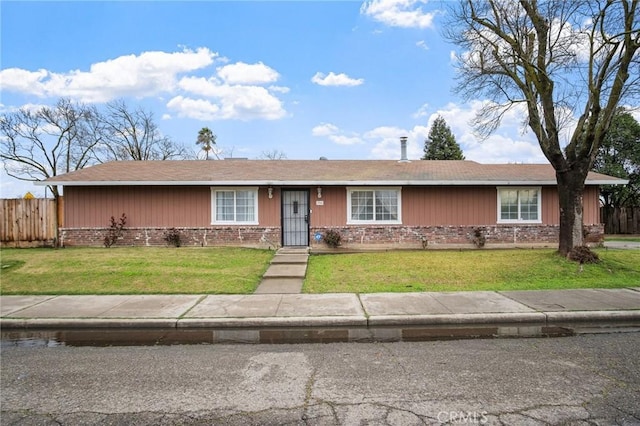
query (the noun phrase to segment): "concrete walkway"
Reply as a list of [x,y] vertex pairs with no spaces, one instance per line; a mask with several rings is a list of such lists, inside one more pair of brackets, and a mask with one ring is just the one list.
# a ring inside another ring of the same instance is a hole
[[121,344],[140,344],[141,339],[148,339],[150,344],[167,343],[273,343],[379,341],[411,341],[444,338],[566,335],[584,331],[640,330],[640,286],[621,289],[590,289],[545,291],[384,293],[368,294],[266,294],[240,295],[134,295],[80,296],[0,296],[0,325],[3,341],[21,333],[40,339],[45,337],[71,342],[75,340],[117,344],[108,339],[120,339]]
[[255,292],[257,294],[297,294],[301,293],[304,277],[305,279],[309,252],[309,248],[281,248],[276,253],[269,267],[265,273],[261,282]]

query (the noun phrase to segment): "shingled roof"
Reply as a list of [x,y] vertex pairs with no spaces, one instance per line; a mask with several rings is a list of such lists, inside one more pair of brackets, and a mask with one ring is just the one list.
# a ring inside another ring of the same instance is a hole
[[[234,159],[217,161],[191,160],[159,161],[116,161],[93,166],[42,181],[40,185],[87,186],[106,185],[134,185],[138,186],[157,185],[351,185],[556,185],[555,170],[548,164],[482,164],[472,161],[428,161],[356,160],[256,160]],[[591,172],[587,179],[587,185],[626,184],[626,180]]]

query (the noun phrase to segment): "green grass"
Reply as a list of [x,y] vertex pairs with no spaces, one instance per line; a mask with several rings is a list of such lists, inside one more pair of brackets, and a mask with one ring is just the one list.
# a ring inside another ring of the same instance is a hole
[[608,236],[605,236],[605,241],[614,241],[633,242],[640,242],[640,236],[634,235],[612,235]]
[[398,251],[351,254],[311,255],[303,290],[307,293],[321,293],[336,292],[359,293],[425,291],[527,290],[532,289],[611,288],[640,285],[640,250],[597,250],[602,262],[598,264],[580,266],[559,256],[552,250],[481,250],[459,251]]
[[248,294],[254,292],[273,255],[271,251],[238,248],[149,248],[114,247],[110,248],[20,249],[1,249],[0,254],[0,294],[6,295],[15,294],[66,294],[70,295],[85,294]]
[[[601,264],[579,266],[560,257],[552,250],[395,251],[351,254],[311,255],[303,291],[309,293],[347,292],[352,293],[537,289],[588,288],[610,288],[640,285],[640,250],[613,250],[599,249]],[[112,248],[16,249],[0,249],[0,294],[240,294],[249,294],[254,292],[273,255],[271,251],[236,248],[146,248],[114,247]]]

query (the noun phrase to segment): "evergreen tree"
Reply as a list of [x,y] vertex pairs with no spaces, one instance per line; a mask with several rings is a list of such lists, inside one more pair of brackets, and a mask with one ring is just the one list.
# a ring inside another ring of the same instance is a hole
[[465,158],[461,149],[445,120],[440,116],[438,116],[430,129],[428,137],[425,141],[423,160],[464,160]]
[[640,123],[628,112],[623,108],[619,108],[613,118],[609,129],[600,146],[594,164],[595,171],[629,180],[629,184],[624,186],[602,185],[601,190],[601,196],[606,207],[627,207],[640,205],[640,149]]

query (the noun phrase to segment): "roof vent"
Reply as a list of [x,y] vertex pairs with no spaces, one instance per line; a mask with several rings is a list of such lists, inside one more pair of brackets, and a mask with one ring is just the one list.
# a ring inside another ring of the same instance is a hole
[[406,136],[402,136],[401,138],[400,136],[401,148],[401,155],[400,162],[409,162],[408,158],[407,157],[407,141],[408,137]]

